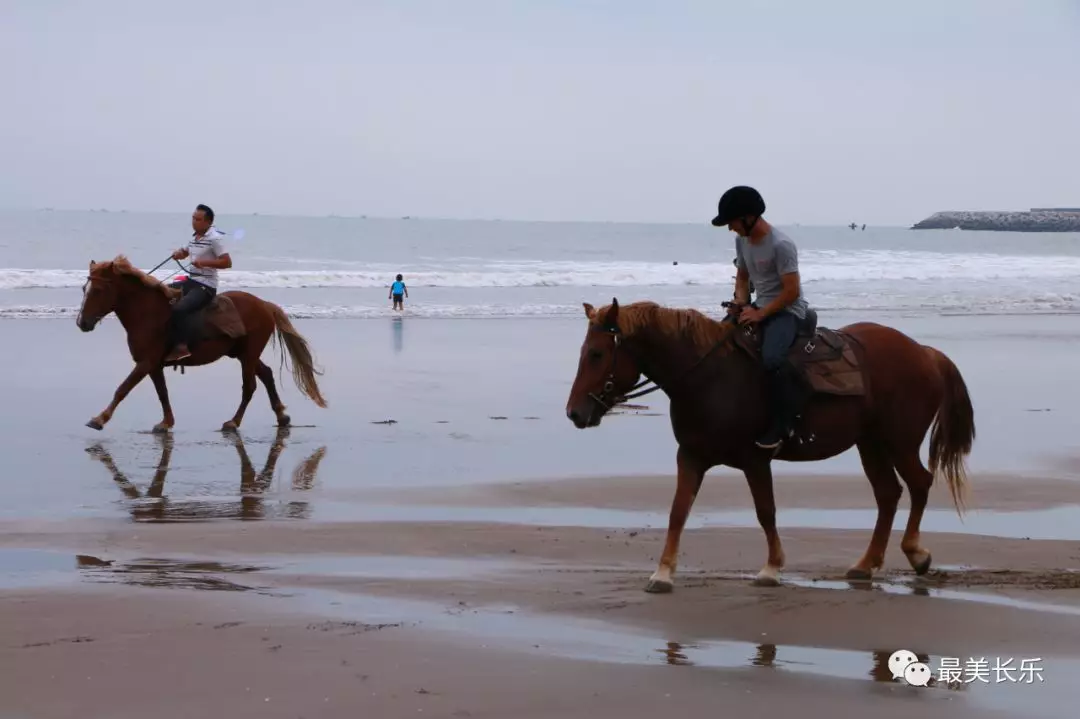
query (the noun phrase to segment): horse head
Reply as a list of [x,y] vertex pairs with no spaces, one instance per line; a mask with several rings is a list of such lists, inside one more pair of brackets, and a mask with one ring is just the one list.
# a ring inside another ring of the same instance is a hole
[[83,288],[84,297],[75,322],[83,332],[92,331],[103,318],[117,309],[126,294],[124,290],[128,287],[140,287],[156,290],[169,300],[179,295],[179,291],[137,268],[122,254],[111,261],[97,262],[90,260],[88,276]]
[[582,303],[589,323],[581,351],[577,373],[571,388],[566,410],[568,418],[580,429],[599,425],[602,418],[635,385],[642,373],[637,361],[624,347],[625,335],[619,325],[619,304],[614,297],[612,304],[598,310],[588,303]]
[[[712,357],[723,363],[732,346],[734,324],[717,321],[696,310],[663,307],[653,302],[637,302],[621,307],[615,298],[610,306],[597,309],[584,302],[589,325],[581,351],[578,368],[567,405],[567,417],[580,429],[597,426],[608,411],[628,398],[642,395],[659,388],[669,394],[694,394],[702,381],[702,365]],[[656,384],[655,388],[634,393],[641,385],[650,381]],[[644,375],[645,383],[637,381]]]
[[77,326],[84,332],[91,332],[104,317],[115,310],[119,294],[119,275],[111,261],[95,262],[91,260],[89,264],[89,273],[83,288],[83,299],[76,320]]

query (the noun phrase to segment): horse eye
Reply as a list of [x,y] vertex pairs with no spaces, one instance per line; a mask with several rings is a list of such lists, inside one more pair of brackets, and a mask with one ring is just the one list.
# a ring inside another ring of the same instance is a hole
[[591,349],[588,353],[589,360],[594,362],[598,361],[602,358],[603,354],[600,350],[595,349]]

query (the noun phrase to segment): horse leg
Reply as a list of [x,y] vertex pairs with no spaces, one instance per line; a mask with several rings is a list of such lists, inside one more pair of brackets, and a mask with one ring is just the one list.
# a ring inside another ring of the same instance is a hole
[[249,403],[253,396],[256,386],[256,370],[254,362],[246,358],[241,359],[242,379],[242,397],[241,402],[233,418],[222,425],[222,432],[229,432],[238,430]]
[[849,569],[846,575],[848,579],[859,580],[871,580],[875,571],[883,566],[885,553],[902,490],[891,459],[886,451],[879,445],[868,442],[862,442],[857,445],[864,471],[872,486],[878,508],[878,516],[868,548],[858,562]]
[[279,427],[286,427],[290,425],[291,419],[285,412],[286,407],[282,402],[278,393],[272,370],[272,369],[260,360],[257,365],[256,372],[258,378],[264,386],[269,398],[272,410],[276,413]]
[[756,586],[778,586],[780,574],[785,562],[785,557],[777,530],[775,517],[776,513],[771,466],[769,462],[747,465],[744,471],[753,499],[758,520],[766,536],[768,551],[767,563],[759,572],[754,581]]
[[136,364],[134,368],[118,387],[114,394],[113,400],[102,413],[87,422],[86,426],[101,431],[111,418],[117,407],[130,392],[151,370],[152,365],[148,362],[144,361]]
[[163,420],[152,428],[154,433],[162,433],[166,432],[174,426],[174,418],[170,404],[164,371],[163,367],[157,367],[149,373],[153,383],[163,410]]
[[921,520],[926,506],[929,492],[933,482],[933,476],[923,465],[916,451],[902,454],[896,462],[896,469],[908,487],[911,495],[911,509],[901,544],[901,548],[917,575],[924,575],[929,570],[932,560],[930,552],[921,546],[919,541]]
[[669,523],[664,549],[657,569],[650,578],[644,591],[652,593],[667,593],[673,591],[673,574],[676,568],[679,545],[683,528],[704,477],[705,470],[681,449],[677,452],[677,486],[670,510]]

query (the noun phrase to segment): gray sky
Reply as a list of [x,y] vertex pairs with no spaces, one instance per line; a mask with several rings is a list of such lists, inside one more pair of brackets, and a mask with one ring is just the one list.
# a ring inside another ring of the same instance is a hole
[[525,219],[707,222],[721,192],[732,184],[754,184],[762,191],[776,222],[908,224],[941,209],[1013,209],[1080,202],[1080,0],[923,0],[903,2],[608,0],[453,1],[229,0],[164,3],[141,0],[0,0],[0,83],[5,109],[0,115],[0,206],[185,211],[201,201],[224,213],[321,214]]

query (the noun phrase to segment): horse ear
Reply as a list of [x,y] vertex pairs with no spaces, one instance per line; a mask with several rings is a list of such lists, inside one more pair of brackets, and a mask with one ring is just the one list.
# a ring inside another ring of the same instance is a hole
[[94,266],[95,262],[92,260],[90,260],[89,267],[92,270]]
[[585,312],[587,318],[592,319],[595,314],[595,310],[594,306],[587,302],[583,302],[583,305]]
[[613,301],[605,318],[605,324],[612,327],[617,326],[618,315],[619,311],[619,305],[617,299],[613,297]]

